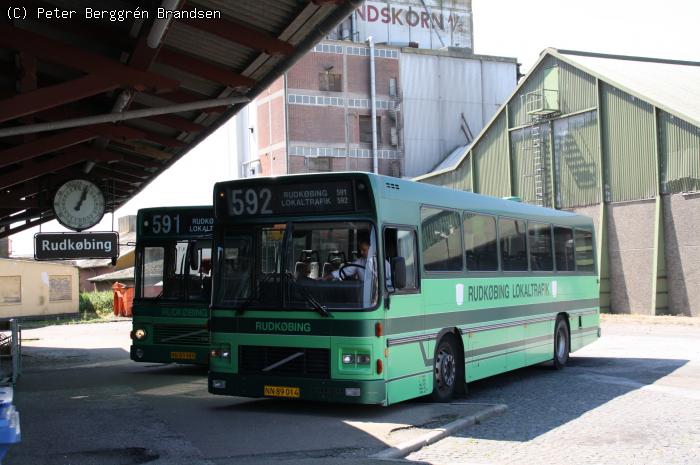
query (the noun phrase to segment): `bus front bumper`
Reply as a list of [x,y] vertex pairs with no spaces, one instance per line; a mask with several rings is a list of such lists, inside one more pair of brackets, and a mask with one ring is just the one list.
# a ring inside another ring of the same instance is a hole
[[384,380],[339,380],[243,375],[210,371],[208,379],[208,389],[210,393],[215,394],[258,398],[263,397],[335,402],[361,404],[375,404],[386,405],[386,385]]
[[132,345],[130,349],[130,359],[138,362],[161,363],[177,363],[186,364],[209,365],[209,352],[208,347],[190,347],[161,345],[157,346],[149,345]]

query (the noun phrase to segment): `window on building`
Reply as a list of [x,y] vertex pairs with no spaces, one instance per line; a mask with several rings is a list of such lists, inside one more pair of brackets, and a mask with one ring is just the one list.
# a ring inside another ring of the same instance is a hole
[[555,262],[558,271],[575,271],[574,254],[574,247],[573,232],[571,229],[562,227],[554,227]]
[[0,276],[0,304],[14,304],[21,303],[21,276]]
[[424,268],[428,271],[461,271],[463,264],[462,258],[461,231],[461,223],[460,214],[454,211],[425,207],[421,207],[421,216],[422,244]]
[[311,158],[307,158],[308,171],[325,172],[331,171],[332,167],[332,159],[329,157],[315,157]]
[[[359,137],[361,143],[372,143],[372,132],[371,115],[359,115]],[[376,117],[376,123],[377,145],[381,145],[381,117]]]
[[580,230],[576,229],[575,232],[575,245],[576,267],[578,271],[590,272],[594,270],[593,238],[591,231]]
[[528,271],[528,266],[526,240],[526,225],[525,221],[521,221],[508,219],[499,219],[499,229],[502,269],[505,271]]
[[469,213],[465,213],[463,223],[465,256],[466,260],[467,270],[472,271],[494,271],[498,270],[497,241],[496,234],[496,223],[494,217]]
[[528,237],[530,252],[530,266],[532,271],[553,271],[553,265],[551,228],[550,224],[537,223],[530,222],[528,225]]
[[72,279],[70,275],[51,275],[49,278],[49,302],[64,301],[70,301],[72,298]]
[[338,92],[342,92],[342,74],[334,74],[326,72],[321,72],[323,73],[319,73],[319,90],[324,91]]

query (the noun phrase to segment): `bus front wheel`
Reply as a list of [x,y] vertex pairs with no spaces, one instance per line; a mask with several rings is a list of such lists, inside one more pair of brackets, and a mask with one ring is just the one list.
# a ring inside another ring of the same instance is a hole
[[433,384],[432,400],[436,402],[449,402],[454,396],[457,391],[458,383],[464,383],[463,367],[462,358],[459,353],[457,342],[453,334],[445,334],[440,340],[436,348],[434,361],[433,372],[434,377]]
[[556,321],[555,325],[554,336],[553,359],[553,367],[558,370],[563,369],[568,363],[570,348],[570,338],[569,329],[566,320],[563,316],[559,316]]

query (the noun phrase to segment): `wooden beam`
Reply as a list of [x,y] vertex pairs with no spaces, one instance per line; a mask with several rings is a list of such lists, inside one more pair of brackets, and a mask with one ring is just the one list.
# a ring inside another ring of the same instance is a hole
[[126,86],[131,86],[140,91],[147,90],[160,92],[177,89],[180,83],[176,80],[148,72],[136,70],[117,61],[96,53],[91,52],[24,30],[0,23],[0,46],[14,50],[29,52],[39,58],[103,77]]
[[47,213],[46,215],[34,220],[27,221],[25,224],[11,229],[0,229],[0,238],[9,236],[34,227],[49,221],[55,218],[54,213]]
[[[270,55],[290,55],[296,51],[295,47],[288,43],[242,23],[229,20],[225,21],[221,20],[201,19],[180,19],[177,23],[183,23],[194,28],[204,31],[255,50],[258,50]],[[194,9],[196,7],[187,5],[184,10]]]
[[142,144],[135,142],[112,142],[116,145],[125,148],[126,150],[133,151],[135,154],[160,160],[164,160],[166,161],[171,160],[174,156],[173,154],[154,148],[148,145]]
[[[206,128],[185,118],[171,114],[166,115],[158,115],[146,118],[157,123],[183,132],[194,133],[202,131]],[[131,103],[130,108],[135,110],[149,108],[148,106],[136,103]]]
[[145,168],[154,168],[159,169],[163,167],[163,164],[150,158],[132,155],[126,154],[122,154],[123,161],[127,163]]
[[41,88],[5,99],[0,102],[0,122],[8,121],[85,98],[112,90],[120,86],[119,84],[99,76],[88,75],[73,80]]
[[48,174],[52,173],[85,160],[80,154],[69,154],[60,156],[41,162],[28,162],[19,169],[0,176],[0,189],[5,189],[14,185]]
[[172,51],[164,48],[160,52],[157,58],[157,62],[185,71],[189,73],[232,88],[241,87],[251,88],[256,84],[255,80],[217,65],[183,54]]
[[99,166],[94,168],[91,173],[95,175],[104,179],[114,180],[118,180],[124,183],[132,185],[139,185],[146,181],[142,178],[128,174],[119,170],[111,168],[104,168]]
[[16,211],[23,210],[21,209],[35,208],[39,207],[39,200],[35,198],[20,200],[0,198],[0,209],[12,209]]
[[1,168],[68,147],[80,144],[86,141],[97,138],[99,134],[80,128],[37,139],[33,141],[7,149],[0,151],[0,168]]

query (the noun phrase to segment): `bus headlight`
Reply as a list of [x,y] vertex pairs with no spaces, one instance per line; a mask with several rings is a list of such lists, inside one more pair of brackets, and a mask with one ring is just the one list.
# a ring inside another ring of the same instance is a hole
[[146,330],[142,328],[139,328],[133,331],[132,332],[132,338],[136,340],[142,340],[146,338],[147,334]]
[[371,361],[370,354],[366,353],[342,353],[342,361],[343,365],[369,365]]
[[223,346],[215,347],[210,349],[210,358],[215,359],[213,358],[230,359],[231,355],[231,350],[229,345],[221,345]]

